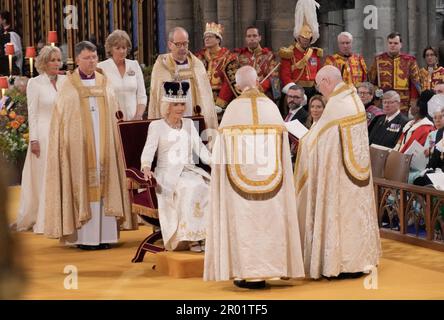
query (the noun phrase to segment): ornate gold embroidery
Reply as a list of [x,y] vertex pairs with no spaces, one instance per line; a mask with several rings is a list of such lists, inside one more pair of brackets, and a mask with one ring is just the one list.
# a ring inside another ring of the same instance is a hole
[[202,218],[204,215],[203,211],[200,206],[200,202],[196,202],[194,207],[193,216],[197,218]]
[[[317,135],[313,140],[312,144],[309,147],[309,152],[310,154],[318,142],[319,138],[329,129],[342,123],[342,124],[346,125],[355,121],[362,121],[359,119],[364,119],[366,122],[366,116],[365,112],[361,112],[356,115],[351,116],[340,119],[334,120],[328,123],[322,128],[319,131]],[[305,170],[301,177],[300,181],[298,182],[297,195],[301,191],[305,184],[308,176],[307,170]],[[301,154],[303,141],[306,139],[302,138],[300,142],[298,150],[298,154]],[[299,162],[299,156],[296,161],[295,170],[297,174],[300,163]]]
[[368,179],[370,171],[370,164],[363,168],[357,161],[354,154],[353,149],[352,135],[351,130],[353,126],[360,125],[365,125],[366,130],[366,119],[365,115],[361,113],[357,117],[348,119],[339,124],[340,129],[342,144],[343,158],[345,166],[349,173],[355,178],[361,181],[364,181]]

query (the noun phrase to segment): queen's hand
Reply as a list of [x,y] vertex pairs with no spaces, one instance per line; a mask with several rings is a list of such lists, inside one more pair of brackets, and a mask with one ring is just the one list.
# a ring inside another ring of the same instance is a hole
[[40,148],[39,141],[35,140],[34,140],[32,141],[31,142],[31,151],[38,159],[40,155]]
[[151,171],[149,167],[143,167],[142,170],[144,174],[144,178],[146,181],[150,180],[153,176],[153,172]]

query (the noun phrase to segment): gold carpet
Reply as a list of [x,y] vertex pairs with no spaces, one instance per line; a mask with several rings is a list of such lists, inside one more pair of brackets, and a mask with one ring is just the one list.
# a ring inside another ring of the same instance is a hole
[[[148,227],[142,227],[139,231],[122,232],[120,245],[110,250],[86,252],[60,245],[57,240],[52,240],[30,233],[16,234],[23,251],[23,262],[27,277],[27,285],[23,290],[23,299],[196,299],[200,300],[209,299],[394,299],[444,299],[444,253],[388,240],[382,240],[383,254],[377,274],[377,282],[374,278],[373,285],[377,284],[377,289],[367,289],[369,282],[366,278],[328,281],[324,279],[316,281],[308,280],[282,281],[271,282],[267,289],[254,291],[234,287],[231,281],[221,282],[205,282],[200,278],[179,279],[165,275],[153,268],[156,261],[154,254],[147,254],[143,263],[133,264],[131,261],[139,243],[149,231]],[[78,289],[66,290],[64,285],[72,275],[64,273],[65,267],[69,273],[75,267],[78,272]],[[12,219],[18,207],[18,189],[11,189],[9,213]]]

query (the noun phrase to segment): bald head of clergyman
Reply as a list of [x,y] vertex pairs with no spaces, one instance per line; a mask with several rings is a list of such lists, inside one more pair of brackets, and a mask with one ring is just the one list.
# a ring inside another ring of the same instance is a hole
[[256,71],[253,67],[249,66],[244,66],[240,68],[239,68],[235,76],[236,81],[236,85],[240,91],[244,91],[245,89],[258,87],[257,86],[258,82],[258,76]]
[[328,65],[321,68],[318,72],[315,79],[316,83],[317,89],[324,97],[328,97],[334,90],[337,85],[343,81],[341,73],[338,68]]

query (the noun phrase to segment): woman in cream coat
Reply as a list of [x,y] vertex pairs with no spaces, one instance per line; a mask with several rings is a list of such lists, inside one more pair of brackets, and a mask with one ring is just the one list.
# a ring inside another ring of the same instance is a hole
[[147,98],[143,74],[138,62],[134,60],[126,59],[128,53],[131,49],[131,42],[127,32],[120,30],[115,30],[107,38],[105,45],[106,52],[109,59],[99,63],[98,66],[106,76],[114,89],[119,101],[120,110],[124,113],[124,120],[141,120],[146,108]]
[[59,70],[62,65],[61,50],[56,47],[46,46],[42,48],[36,61],[36,67],[40,75],[29,80],[27,87],[27,96],[29,123],[30,144],[29,145],[22,176],[20,203],[19,211],[17,221],[17,231],[25,231],[33,228],[34,233],[43,233],[45,215],[44,208],[44,184],[46,172],[46,166],[47,144],[53,107],[58,91],[61,87],[65,79],[65,75],[59,75]]

